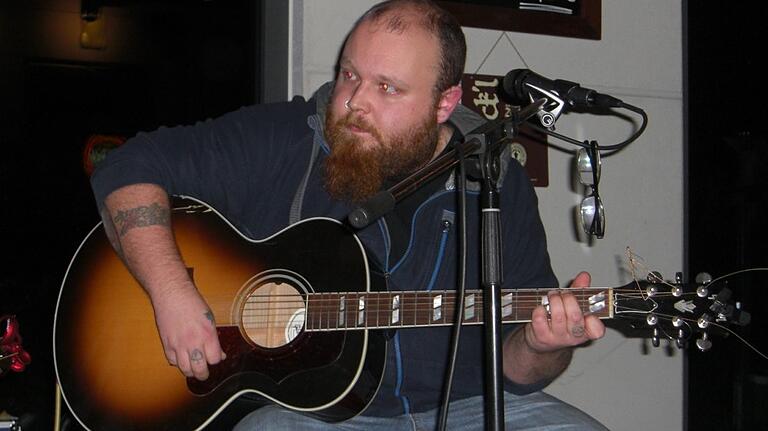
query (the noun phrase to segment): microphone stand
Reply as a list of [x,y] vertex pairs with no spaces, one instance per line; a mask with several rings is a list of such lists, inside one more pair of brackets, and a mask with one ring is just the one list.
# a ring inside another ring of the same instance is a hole
[[501,217],[497,183],[500,177],[501,156],[505,144],[517,135],[519,125],[537,113],[545,103],[547,99],[540,99],[508,117],[491,121],[470,132],[454,150],[439,157],[394,186],[387,190],[380,192],[348,215],[347,220],[354,228],[361,229],[392,210],[398,201],[433,178],[456,165],[460,154],[478,155],[477,165],[469,171],[481,176],[481,240],[482,284],[484,288],[485,366],[486,400],[485,413],[487,430],[504,431],[503,370],[501,340],[501,304],[502,262]]

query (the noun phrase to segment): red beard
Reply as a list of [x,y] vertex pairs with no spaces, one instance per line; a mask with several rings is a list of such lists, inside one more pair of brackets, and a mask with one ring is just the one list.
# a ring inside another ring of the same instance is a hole
[[[436,108],[432,109],[422,122],[415,127],[408,129],[385,140],[381,132],[360,118],[355,118],[351,112],[342,118],[335,118],[329,106],[326,117],[325,130],[325,138],[331,149],[331,153],[324,163],[325,188],[333,198],[353,203],[363,202],[381,190],[385,181],[398,181],[426,164],[433,156],[437,145],[438,127],[436,120]],[[366,148],[360,138],[347,130],[350,125],[355,126],[371,134],[376,142],[371,148]]]

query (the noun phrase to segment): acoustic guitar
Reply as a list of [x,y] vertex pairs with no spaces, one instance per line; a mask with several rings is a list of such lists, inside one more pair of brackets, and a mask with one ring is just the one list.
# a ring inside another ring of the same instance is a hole
[[[372,265],[360,240],[340,222],[322,217],[302,221],[258,242],[244,236],[216,211],[199,201],[188,200],[173,213],[173,228],[179,248],[192,277],[216,317],[218,336],[228,359],[212,367],[207,381],[186,378],[166,361],[158,334],[149,298],[112,249],[100,224],[82,242],[69,266],[59,294],[54,325],[54,355],[56,372],[66,404],[80,423],[88,430],[194,430],[203,428],[239,396],[252,392],[265,401],[329,421],[345,420],[362,412],[375,396],[383,374],[387,352],[385,330],[452,325],[457,315],[455,291],[387,291],[381,274]],[[707,324],[728,321],[728,307],[703,285],[690,290],[658,280],[634,282],[620,288],[595,287],[574,291],[583,310],[604,319],[631,317],[654,330],[654,342],[666,337],[683,343]],[[502,290],[502,323],[528,322],[533,308],[544,303],[551,288]],[[464,309],[460,312],[463,324],[483,324],[483,292],[473,290],[465,292]]]

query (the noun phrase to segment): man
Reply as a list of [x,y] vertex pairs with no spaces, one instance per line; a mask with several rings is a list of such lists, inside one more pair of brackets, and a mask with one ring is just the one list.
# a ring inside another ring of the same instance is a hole
[[[227,359],[218,341],[213,315],[193,283],[176,248],[171,230],[168,194],[192,195],[214,206],[248,236],[260,239],[301,218],[324,216],[342,219],[359,203],[429,162],[479,123],[458,107],[466,47],[463,34],[455,20],[428,0],[394,0],[374,6],[356,24],[345,43],[334,88],[322,87],[312,100],[251,107],[190,127],[167,129],[137,136],[132,142],[113,152],[94,174],[92,182],[112,244],[150,296],[160,337],[168,360],[186,376],[206,380],[209,366]],[[503,350],[507,429],[567,425],[575,429],[602,428],[584,413],[538,391],[568,366],[573,346],[602,337],[605,328],[595,316],[583,316],[573,294],[551,293],[549,316],[542,306],[533,311],[532,322],[504,333]],[[456,278],[454,218],[456,207],[453,174],[444,175],[399,203],[393,213],[357,233],[387,278],[390,290],[452,288]],[[391,339],[385,374],[376,397],[361,415],[337,425],[348,429],[434,427],[447,359],[449,328],[398,330]],[[533,191],[520,167],[506,159],[501,183],[506,287],[556,287]],[[479,326],[463,330],[449,422],[450,426],[483,428],[482,339]],[[255,411],[240,423],[237,429],[333,429],[337,427],[272,405]],[[469,218],[470,231],[469,288],[477,287],[479,276],[475,230],[478,223],[477,193],[470,193]],[[582,273],[572,282],[573,287],[589,286],[589,274]]]

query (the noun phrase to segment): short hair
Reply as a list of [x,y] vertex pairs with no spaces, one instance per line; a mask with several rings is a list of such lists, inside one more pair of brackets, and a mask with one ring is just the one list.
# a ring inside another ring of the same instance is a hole
[[405,32],[412,22],[420,26],[429,33],[435,36],[438,41],[440,49],[439,58],[439,68],[436,86],[438,94],[455,85],[460,85],[465,65],[466,53],[466,43],[465,36],[456,18],[430,0],[388,0],[375,5],[364,14],[355,24],[353,31],[363,22],[369,21],[378,23],[382,21],[388,31],[400,33]]

